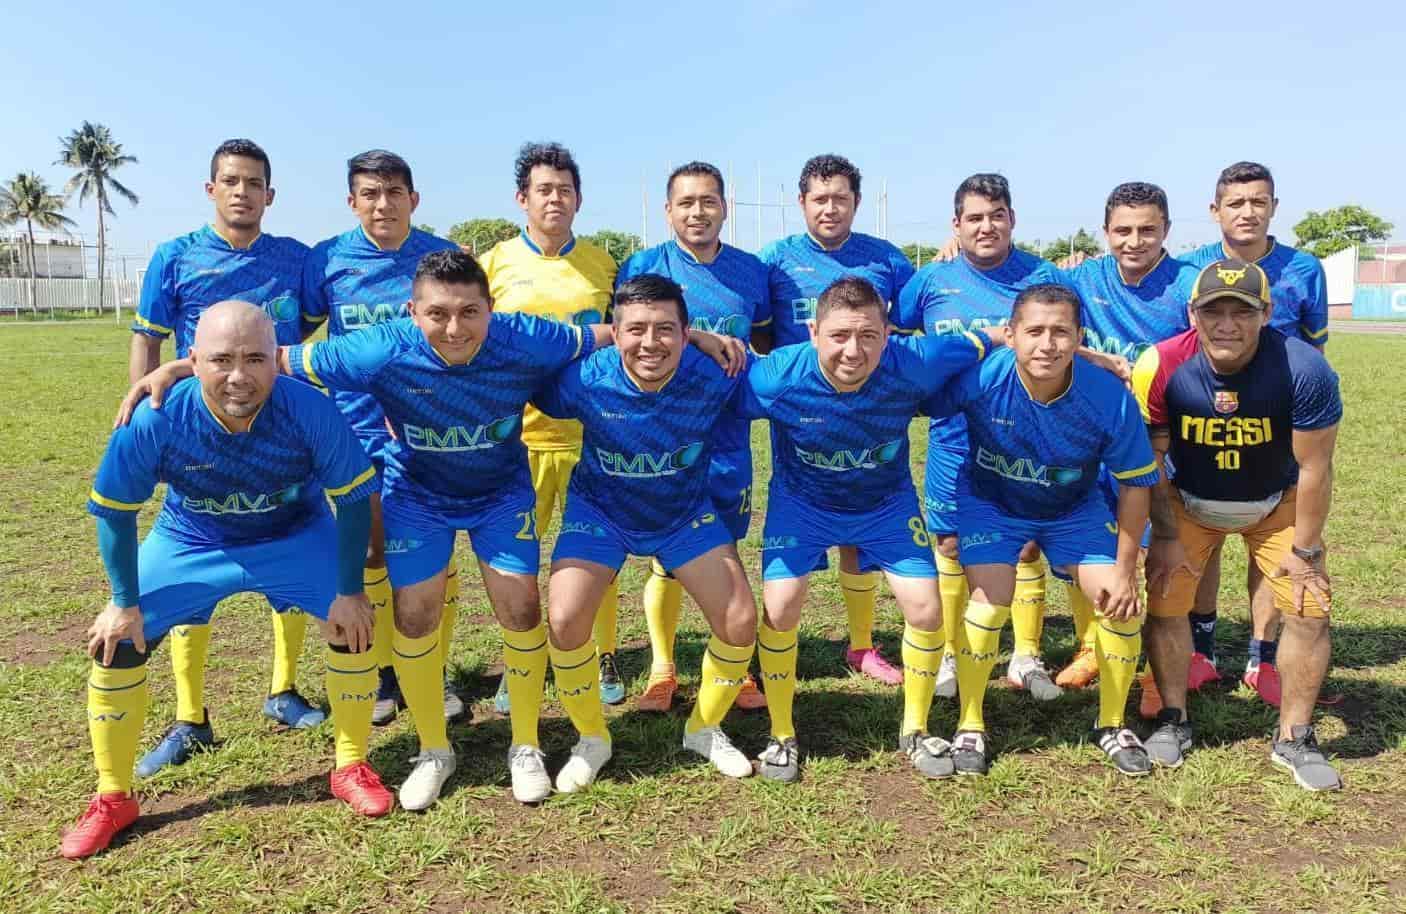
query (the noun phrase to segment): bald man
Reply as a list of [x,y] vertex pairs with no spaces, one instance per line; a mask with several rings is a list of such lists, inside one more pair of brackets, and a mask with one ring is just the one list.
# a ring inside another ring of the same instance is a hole
[[[192,354],[195,376],[172,387],[159,411],[144,403],[110,438],[86,506],[97,522],[97,539],[112,593],[90,629],[89,727],[98,773],[98,792],[61,845],[63,856],[76,860],[101,851],[140,814],[132,789],[133,763],[148,703],[147,660],[151,651],[175,625],[207,624],[218,602],[236,593],[252,590],[276,605],[298,605],[319,621],[327,639],[326,686],[336,733],[336,765],[331,775],[331,792],[363,816],[385,815],[394,802],[365,758],[378,677],[369,653],[373,619],[360,574],[370,530],[369,497],[377,483],[373,468],[347,422],[329,399],[309,386],[278,375],[274,323],[255,305],[228,300],[212,306],[199,319]],[[147,537],[137,545],[137,513],[160,481],[168,486],[162,509]],[[327,495],[337,504],[335,519],[327,504]]]

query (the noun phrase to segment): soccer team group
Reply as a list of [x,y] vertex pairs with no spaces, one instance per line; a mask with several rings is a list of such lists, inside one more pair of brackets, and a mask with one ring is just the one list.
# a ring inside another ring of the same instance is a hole
[[[1211,207],[1224,239],[1177,260],[1164,247],[1170,224],[1166,194],[1150,183],[1119,184],[1105,202],[1108,255],[1058,267],[1014,246],[1010,187],[998,174],[974,174],[955,190],[952,250],[919,271],[889,242],[851,230],[862,192],[859,170],[839,155],[812,157],[798,180],[806,229],[753,255],[721,242],[727,195],[718,169],[695,161],[668,176],[666,212],[674,238],[616,263],[571,231],[583,197],[578,165],[560,144],[526,144],[514,165],[525,229],[477,256],[411,225],[420,198],[405,160],[376,149],[348,161],[348,204],[359,224],[313,247],[260,231],[274,196],[268,155],[246,139],[216,149],[206,186],[213,222],[158,248],[146,273],[131,345],[129,392],[89,494],[112,597],[90,629],[89,727],[98,773],[97,795],[61,844],[70,859],[97,854],[139,816],[132,782],[214,744],[203,688],[211,617],[219,601],[243,591],[262,593],[273,609],[274,673],[264,714],[296,730],[325,719],[294,685],[309,616],[326,634],[325,688],[336,738],[331,792],[363,816],[387,815],[397,802],[366,759],[371,727],[409,709],[420,744],[398,802],[411,811],[432,806],[457,764],[445,722],[466,712],[445,673],[459,588],[452,555],[457,531],[466,531],[503,638],[504,671],[496,705],[511,718],[511,793],[525,804],[589,787],[613,753],[603,706],[626,699],[616,662],[617,573],[629,554],[653,559],[643,598],[654,658],[638,709],[667,711],[677,687],[673,644],[686,591],[712,628],[682,743],[728,777],[800,778],[806,738],[794,728],[798,629],[810,578],[835,547],[849,627],[848,664],[859,674],[904,689],[898,749],[924,777],[985,774],[990,762],[982,703],[1008,620],[1016,641],[1006,678],[1040,702],[1098,682],[1100,711],[1090,738],[1124,775],[1180,766],[1194,741],[1186,694],[1216,678],[1214,627],[1220,544],[1234,532],[1248,544],[1254,632],[1245,684],[1281,710],[1271,758],[1310,790],[1342,786],[1316,742],[1310,718],[1329,662],[1330,589],[1323,542],[1341,397],[1323,354],[1328,312],[1320,265],[1268,235],[1277,200],[1269,170],[1243,161],[1220,173]],[[751,521],[751,420],[770,421],[772,464],[763,535],[761,611],[736,550]],[[138,764],[150,652],[170,635],[178,720]],[[1047,570],[1067,584],[1081,648],[1055,679],[1040,660]],[[547,666],[579,739],[552,779],[537,737]],[[731,705],[768,710],[772,732],[755,765],[720,728]],[[880,571],[905,618],[898,669],[871,639]],[[911,476],[908,427],[915,416],[931,417],[922,498]],[[934,695],[958,698],[961,720],[951,741],[927,733]],[[538,589],[539,539],[560,506],[545,615]],[[1124,715],[1144,650],[1141,714],[1154,722],[1141,738]],[[159,517],[139,544],[136,515],[160,482],[168,487]],[[177,359],[161,364],[162,341],[174,334]]]

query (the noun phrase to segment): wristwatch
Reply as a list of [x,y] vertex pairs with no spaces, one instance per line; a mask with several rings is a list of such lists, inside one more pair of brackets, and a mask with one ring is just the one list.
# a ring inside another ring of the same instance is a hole
[[1325,547],[1321,544],[1309,549],[1301,549],[1295,545],[1291,545],[1291,549],[1294,554],[1301,559],[1312,564],[1318,562],[1323,556],[1325,552]]

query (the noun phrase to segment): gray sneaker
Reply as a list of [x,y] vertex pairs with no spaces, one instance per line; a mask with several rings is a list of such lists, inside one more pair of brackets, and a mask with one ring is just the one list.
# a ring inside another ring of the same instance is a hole
[[1152,763],[1144,746],[1133,731],[1125,727],[1094,728],[1092,739],[1107,756],[1119,772],[1129,776],[1144,776],[1152,771]]
[[966,776],[986,776],[989,770],[989,758],[985,735],[980,731],[959,731],[955,734],[951,752],[957,773]]
[[1193,729],[1190,720],[1181,720],[1182,710],[1175,708],[1163,708],[1158,714],[1156,727],[1143,743],[1148,756],[1155,765],[1172,769],[1178,768],[1183,764],[1185,755],[1191,748],[1193,740]]
[[771,739],[758,757],[761,775],[765,778],[791,784],[800,779],[800,757],[797,741],[794,737],[783,740]]
[[1291,728],[1291,739],[1276,739],[1271,758],[1274,763],[1291,771],[1295,780],[1302,788],[1313,791],[1337,790],[1342,788],[1342,781],[1336,769],[1328,762],[1318,746],[1312,725],[1296,725]]
[[1013,686],[1028,691],[1035,700],[1043,702],[1055,700],[1063,694],[1063,690],[1055,683],[1046,669],[1040,657],[1025,655],[1013,655],[1007,669],[1007,679]]
[[929,778],[943,779],[952,777],[957,773],[948,741],[930,735],[922,731],[912,731],[901,736],[899,742],[899,750],[907,756],[918,771]]

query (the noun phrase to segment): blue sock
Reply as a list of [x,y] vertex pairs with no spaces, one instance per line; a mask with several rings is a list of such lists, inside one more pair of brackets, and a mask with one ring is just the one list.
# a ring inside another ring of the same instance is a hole
[[1189,616],[1192,632],[1194,651],[1202,654],[1214,663],[1215,659],[1215,631],[1217,620],[1217,613],[1201,614],[1192,612]]
[[1261,640],[1252,638],[1249,645],[1248,667],[1253,668],[1263,664],[1274,664],[1277,656],[1277,640]]

